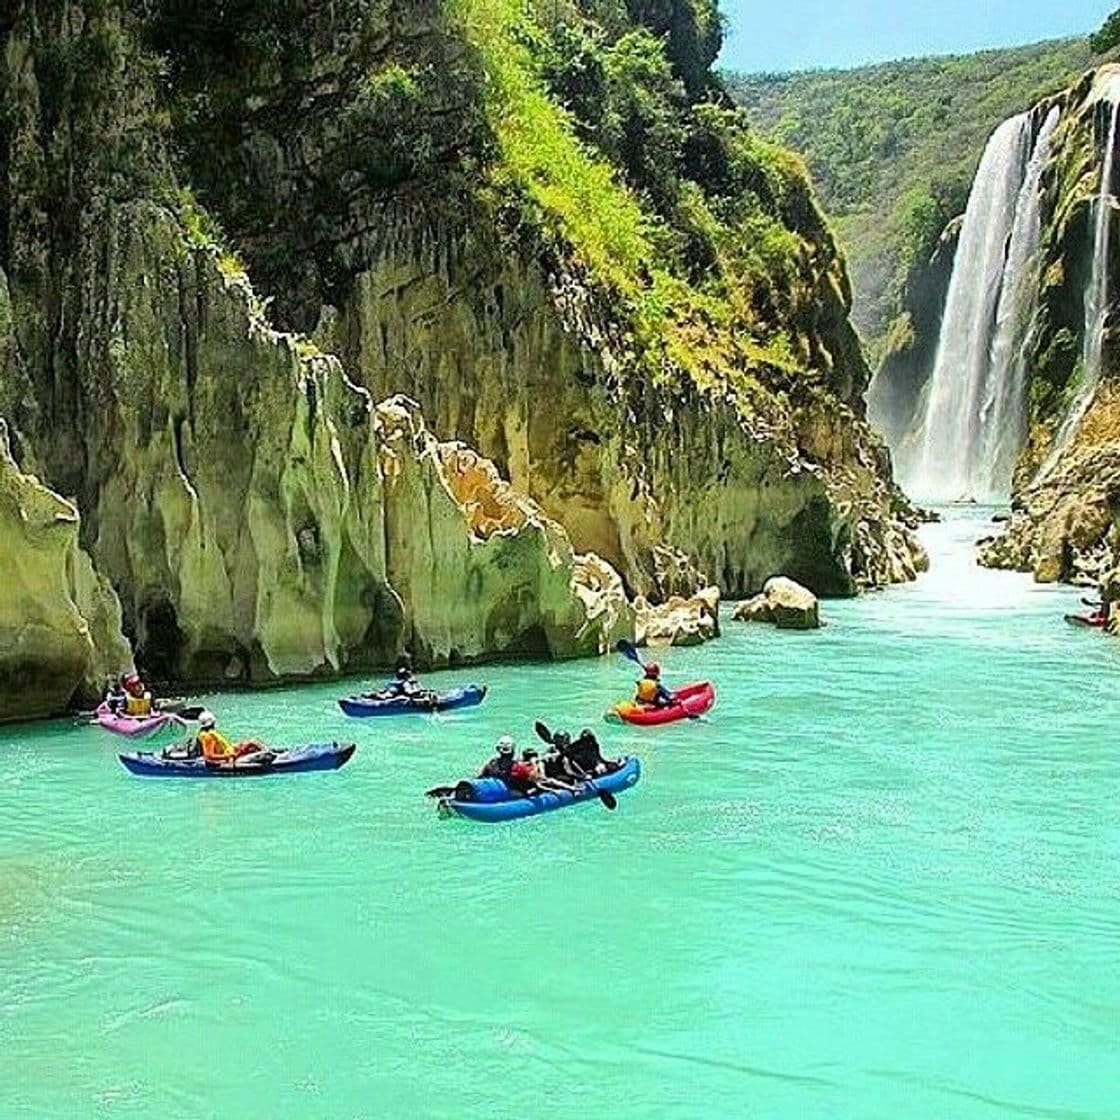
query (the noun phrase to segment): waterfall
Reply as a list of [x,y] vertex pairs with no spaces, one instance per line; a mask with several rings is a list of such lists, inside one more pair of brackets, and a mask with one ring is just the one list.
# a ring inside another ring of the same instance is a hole
[[1120,74],[1111,72],[1100,88],[1099,99],[1110,107],[1107,137],[1100,184],[1094,206],[1094,237],[1091,273],[1084,300],[1085,315],[1082,341],[1081,372],[1076,394],[1054,440],[1054,446],[1036,476],[1036,482],[1048,475],[1062,452],[1069,444],[1094,400],[1102,372],[1104,335],[1108,311],[1108,282],[1110,229],[1113,204],[1112,192],[1118,125],[1120,118]]
[[1025,431],[1024,343],[1036,286],[1030,279],[1040,235],[1040,181],[1059,113],[1055,108],[1034,137],[1030,113],[1007,119],[991,136],[973,181],[952,273],[916,451],[910,462],[900,462],[900,475],[912,491],[924,499],[997,498],[1008,494],[1013,464]]
[[979,497],[1004,497],[1008,492],[1016,460],[1027,435],[1027,345],[1036,308],[1039,278],[1036,269],[1041,234],[1042,174],[1051,154],[1051,138],[1060,118],[1060,109],[1054,105],[1041,126],[1018,195],[995,320],[995,331],[990,353],[990,369],[980,415],[980,444],[977,460],[986,475],[978,481]]

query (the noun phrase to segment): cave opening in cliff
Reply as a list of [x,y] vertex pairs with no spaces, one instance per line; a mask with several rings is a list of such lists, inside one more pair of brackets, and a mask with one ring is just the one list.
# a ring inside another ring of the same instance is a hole
[[138,668],[152,681],[171,681],[179,676],[182,668],[181,659],[184,642],[184,636],[178,624],[177,614],[173,605],[168,599],[161,597],[143,604],[139,609],[137,617],[135,656]]

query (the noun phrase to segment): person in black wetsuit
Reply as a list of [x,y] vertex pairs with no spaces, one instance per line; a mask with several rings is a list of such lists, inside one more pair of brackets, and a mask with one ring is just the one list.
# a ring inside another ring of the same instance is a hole
[[602,756],[599,742],[593,732],[588,728],[584,728],[576,739],[572,741],[566,753],[568,758],[573,765],[586,774],[594,776],[608,773],[616,767]]

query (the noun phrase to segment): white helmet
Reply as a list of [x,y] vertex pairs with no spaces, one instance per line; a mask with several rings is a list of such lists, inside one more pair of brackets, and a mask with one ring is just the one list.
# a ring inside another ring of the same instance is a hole
[[214,728],[216,724],[216,720],[214,714],[208,710],[204,710],[199,713],[198,721],[200,728],[204,730],[209,730]]
[[506,755],[514,753],[515,749],[515,743],[513,738],[508,735],[504,735],[497,741],[497,750],[500,755]]

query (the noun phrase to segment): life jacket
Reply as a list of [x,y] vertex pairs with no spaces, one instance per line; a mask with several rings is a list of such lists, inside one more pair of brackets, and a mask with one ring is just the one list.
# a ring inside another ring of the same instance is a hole
[[648,704],[652,704],[656,703],[659,693],[659,682],[651,678],[647,677],[639,681],[637,687],[637,699],[639,703]]
[[150,715],[152,711],[152,701],[150,693],[146,692],[139,696],[128,693],[125,697],[125,707],[127,715],[141,717]]
[[215,730],[201,730],[197,738],[204,758],[212,760],[220,760],[228,757],[235,756],[236,752],[232,744],[223,736]]

